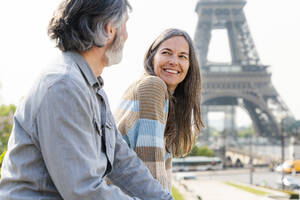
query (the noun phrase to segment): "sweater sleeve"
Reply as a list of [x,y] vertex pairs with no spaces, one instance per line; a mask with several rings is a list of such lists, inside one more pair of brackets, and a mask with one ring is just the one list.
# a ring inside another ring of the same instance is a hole
[[165,83],[158,77],[153,76],[149,76],[140,82],[137,88],[137,97],[139,104],[139,112],[138,119],[136,127],[136,137],[135,150],[137,154],[144,162],[150,171],[154,178],[155,178],[162,184],[165,189],[171,190],[171,182],[167,174],[165,162],[165,149],[164,132],[166,124],[167,119],[168,107],[167,88]]

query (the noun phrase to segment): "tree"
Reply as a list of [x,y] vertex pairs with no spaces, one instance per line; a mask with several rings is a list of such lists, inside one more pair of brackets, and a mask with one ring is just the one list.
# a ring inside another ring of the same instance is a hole
[[238,136],[243,138],[247,138],[253,136],[255,132],[254,131],[253,127],[252,126],[248,126],[250,127],[240,128],[237,132]]
[[8,139],[10,135],[12,128],[13,120],[13,116],[16,109],[16,106],[14,105],[1,105],[0,108],[0,155],[6,150],[7,146]]
[[0,180],[1,178],[1,168],[4,157],[4,156],[6,152],[4,151],[0,156]]
[[203,156],[212,157],[214,156],[214,152],[213,150],[208,148],[208,147],[204,145],[199,147],[195,145],[194,145],[189,155],[187,156]]
[[298,136],[300,136],[300,120],[297,120],[293,122],[290,127],[290,131],[293,135]]
[[220,131],[213,127],[209,127],[210,135],[210,136],[217,137],[221,135],[222,134],[221,131]]
[[1,177],[1,167],[4,156],[7,148],[7,144],[12,128],[13,120],[13,116],[16,109],[16,107],[15,105],[11,105],[5,106],[7,105],[1,105],[0,108],[0,179]]
[[299,136],[300,132],[300,120],[296,120],[293,118],[287,117],[289,118],[285,118],[282,123],[283,127],[283,131],[287,133],[288,136]]

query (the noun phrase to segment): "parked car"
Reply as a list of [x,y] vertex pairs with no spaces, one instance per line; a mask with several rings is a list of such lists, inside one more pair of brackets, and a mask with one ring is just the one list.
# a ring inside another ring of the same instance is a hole
[[300,185],[294,178],[289,176],[285,176],[282,181],[281,177],[277,182],[277,183],[281,188],[282,186],[282,182],[285,188],[286,189],[294,190],[298,190],[300,189]]
[[294,173],[300,172],[300,160],[296,160],[292,161],[293,160],[289,160],[285,161],[283,164],[277,165],[275,168],[274,166],[274,171],[279,172],[285,171],[283,172],[285,173],[291,173],[296,172]]
[[275,172],[282,172],[282,164],[275,166],[274,169]]
[[300,160],[296,160],[292,161],[293,160],[287,160],[289,161],[285,161],[282,166],[283,171],[286,173],[292,173],[294,169],[295,173],[300,172]]
[[175,178],[178,180],[193,180],[197,179],[196,175],[194,173],[186,172],[180,172],[175,174]]

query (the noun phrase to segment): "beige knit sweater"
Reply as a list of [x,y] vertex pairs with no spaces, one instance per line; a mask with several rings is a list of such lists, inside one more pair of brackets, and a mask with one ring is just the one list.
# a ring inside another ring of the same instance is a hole
[[167,120],[169,103],[168,96],[167,87],[164,81],[155,76],[145,75],[142,78],[130,86],[123,95],[121,103],[115,113],[115,118],[119,129],[130,148],[134,149],[141,160],[142,159],[154,177],[162,184],[164,188],[171,192],[171,154],[167,153],[165,149],[165,145],[164,132]]

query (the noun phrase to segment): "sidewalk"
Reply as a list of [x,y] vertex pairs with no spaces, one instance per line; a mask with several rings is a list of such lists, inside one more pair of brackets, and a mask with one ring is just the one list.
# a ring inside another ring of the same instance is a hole
[[[185,198],[185,200],[198,200],[197,195],[201,197],[201,200],[275,200],[273,199],[280,200],[288,200],[289,195],[284,193],[258,187],[253,186],[254,187],[253,188],[270,193],[267,196],[257,195],[224,183],[220,181],[210,180],[174,180],[174,185],[182,194]],[[240,185],[244,185],[246,184],[236,183]],[[248,187],[253,187],[248,185]]]

